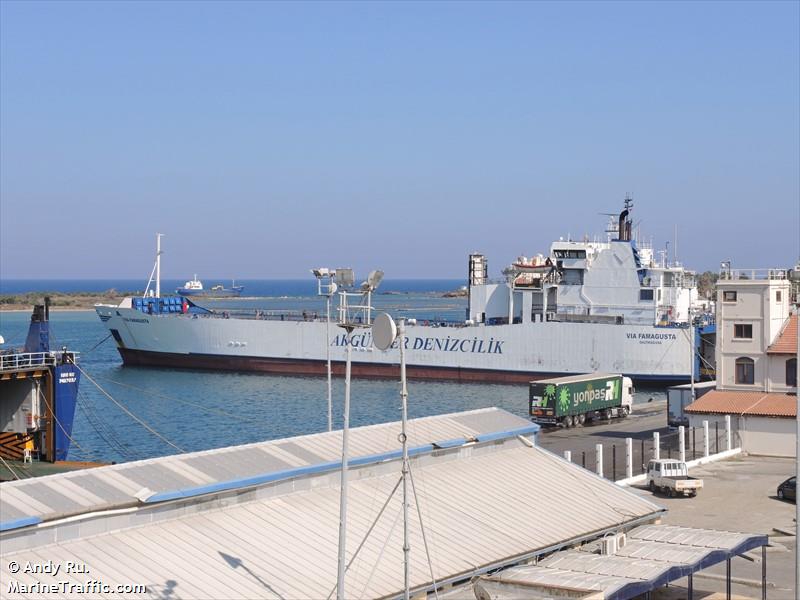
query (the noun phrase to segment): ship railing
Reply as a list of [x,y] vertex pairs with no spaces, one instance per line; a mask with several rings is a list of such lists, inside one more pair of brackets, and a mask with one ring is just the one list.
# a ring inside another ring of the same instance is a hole
[[24,352],[22,353],[14,353],[0,354],[0,372],[20,371],[51,367],[56,365],[58,353],[54,352]]
[[779,269],[773,268],[763,269],[736,269],[724,268],[720,271],[719,280],[784,280],[789,279],[789,273],[788,269]]
[[281,321],[311,321],[324,320],[325,316],[316,311],[304,310],[272,310],[250,309],[216,309],[205,314],[189,315],[193,318],[195,317],[202,318],[226,318]]

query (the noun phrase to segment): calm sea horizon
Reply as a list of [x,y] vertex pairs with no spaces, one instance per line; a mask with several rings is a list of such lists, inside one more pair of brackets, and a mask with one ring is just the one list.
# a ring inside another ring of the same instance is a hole
[[[66,293],[87,292],[94,293],[105,292],[112,289],[121,292],[142,292],[148,282],[138,279],[0,279],[0,294],[18,294],[42,292],[59,292]],[[316,278],[310,277],[306,279],[235,279],[236,285],[244,286],[243,296],[267,297],[284,296],[316,296],[317,286]],[[431,293],[452,291],[466,284],[466,279],[435,278],[433,279],[387,279],[383,281],[377,293],[384,294],[393,292],[400,293]],[[186,283],[186,279],[162,279],[160,287],[168,293],[172,293]],[[218,284],[229,286],[233,280],[218,278],[201,278],[206,289]]]

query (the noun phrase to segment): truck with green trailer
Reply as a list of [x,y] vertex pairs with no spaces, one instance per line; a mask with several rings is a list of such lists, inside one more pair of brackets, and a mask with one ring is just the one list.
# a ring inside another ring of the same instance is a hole
[[633,388],[631,379],[618,374],[591,373],[529,382],[529,413],[533,421],[541,424],[562,425],[566,428],[582,425],[589,420],[629,416],[632,408]]

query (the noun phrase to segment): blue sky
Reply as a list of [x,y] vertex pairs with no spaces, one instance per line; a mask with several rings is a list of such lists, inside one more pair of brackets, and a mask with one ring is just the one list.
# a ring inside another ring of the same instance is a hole
[[303,278],[311,267],[354,265],[359,273],[379,266],[391,277],[465,277],[468,252],[484,251],[493,274],[518,255],[545,252],[554,238],[603,232],[605,221],[599,213],[618,211],[625,193],[632,193],[642,233],[661,249],[678,228],[678,255],[691,269],[716,269],[723,258],[740,267],[789,266],[796,262],[800,248],[800,2],[277,3],[17,2],[0,1],[0,277],[148,277],[156,230],[165,233],[164,276],[181,278],[196,272],[218,277]]

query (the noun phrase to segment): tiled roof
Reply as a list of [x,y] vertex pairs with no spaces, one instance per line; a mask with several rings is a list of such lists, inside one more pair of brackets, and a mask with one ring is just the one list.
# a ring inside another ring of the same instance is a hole
[[798,350],[797,341],[797,315],[791,315],[775,341],[767,350],[767,354],[797,354]]
[[772,393],[749,391],[732,391],[712,390],[685,408],[688,413],[699,413],[748,415],[796,418],[796,396],[783,393]]

